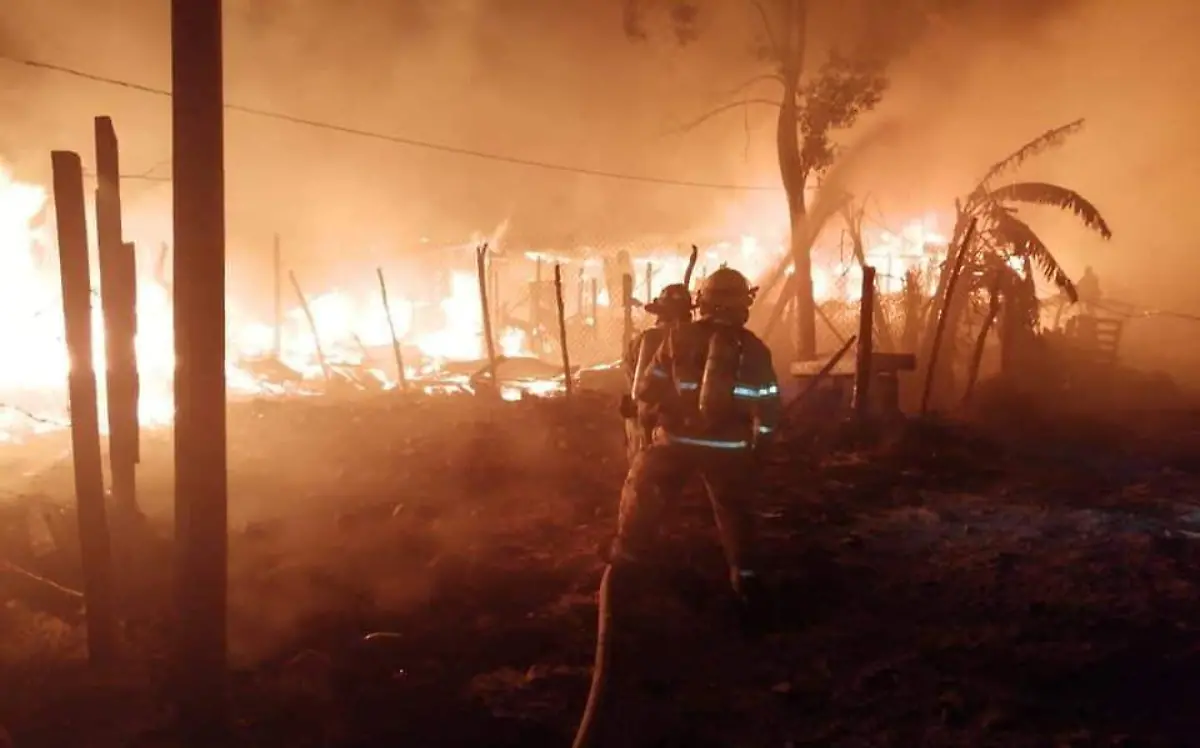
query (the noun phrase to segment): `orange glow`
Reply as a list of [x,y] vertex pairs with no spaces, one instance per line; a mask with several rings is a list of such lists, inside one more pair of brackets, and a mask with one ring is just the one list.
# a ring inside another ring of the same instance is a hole
[[[0,442],[65,427],[68,360],[65,345],[56,253],[45,249],[53,239],[39,222],[52,216],[43,187],[17,182],[0,166],[0,347],[8,354],[0,372]],[[378,293],[359,294],[333,289],[310,294],[309,303],[317,333],[315,340],[305,312],[298,306],[284,312],[279,360],[302,376],[298,385],[285,387],[254,373],[251,362],[273,355],[274,326],[242,314],[233,299],[229,305],[227,381],[231,397],[282,394],[317,394],[325,376],[317,351],[317,338],[328,362],[359,367],[386,389],[395,385],[389,376],[391,335]],[[479,360],[486,356],[476,274],[465,269],[450,273],[449,293],[439,301],[441,326],[418,325],[418,302],[393,296],[390,306],[397,335],[407,351],[420,354],[406,357],[406,377],[423,380],[428,391],[454,390],[466,384],[466,377],[449,378],[441,371],[448,362]],[[141,379],[140,412],[143,426],[154,427],[171,423],[174,350],[170,292],[145,274],[139,279],[137,349]],[[935,215],[904,224],[897,234],[877,230],[864,237],[867,261],[879,270],[880,292],[900,292],[907,269],[932,270],[944,257],[944,237],[938,233]],[[774,268],[786,250],[782,243],[765,244],[748,231],[735,240],[702,247],[692,284],[725,263],[757,281]],[[847,249],[839,259],[827,242],[814,251],[813,284],[817,301],[854,301],[859,297],[861,272]],[[647,267],[650,271],[650,296],[683,278],[691,248],[677,245],[632,252],[635,298],[646,298]],[[596,283],[595,307],[619,315],[605,285],[603,260],[596,254],[580,261],[560,253],[524,252],[525,260],[564,264],[572,283]],[[496,332],[498,352],[506,356],[532,355],[524,330],[500,327]],[[104,390],[104,333],[98,294],[93,294],[94,362],[101,394]],[[562,390],[561,378],[525,383],[521,390],[541,396]],[[580,315],[588,325],[595,324],[591,298],[580,291]],[[388,350],[387,366],[373,366],[364,359]],[[500,295],[517,299],[523,290],[505,288]],[[520,396],[521,392],[508,388],[500,394],[509,400]],[[521,270],[532,280],[533,261]],[[93,285],[99,284],[93,256]]]

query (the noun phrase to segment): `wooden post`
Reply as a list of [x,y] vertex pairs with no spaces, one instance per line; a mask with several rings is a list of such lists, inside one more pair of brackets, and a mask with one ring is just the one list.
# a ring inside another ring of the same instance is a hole
[[176,676],[179,680],[179,716],[188,741],[220,744],[227,724],[227,589],[228,507],[226,381],[224,118],[222,19],[221,0],[171,0],[174,271],[176,364],[175,387],[175,478],[177,566],[176,592],[178,644]]
[[563,296],[563,287],[561,265],[556,263],[554,277],[560,343],[564,376],[564,385],[567,396],[571,396],[573,391],[571,370],[568,347],[567,333],[565,321],[565,310]]
[[920,414],[926,414],[931,397],[940,348],[956,286],[964,265],[964,261],[974,237],[978,219],[972,218],[960,242],[954,264],[950,271],[945,293],[936,323],[936,327],[932,341],[920,406]]
[[282,356],[282,332],[283,324],[282,277],[281,239],[279,234],[275,234],[273,238],[273,308],[274,316],[273,349],[274,356],[278,361]]
[[688,264],[685,273],[683,284],[686,288],[690,288],[691,281],[698,259],[698,245],[692,245]]
[[323,350],[317,325],[312,311],[293,271],[289,271],[289,279],[308,323],[313,337],[317,358],[325,380],[328,385],[332,380],[331,371]]
[[88,648],[91,664],[102,667],[112,666],[117,656],[118,640],[113,597],[111,544],[106,513],[101,451],[99,437],[98,391],[93,363],[90,272],[81,160],[77,153],[56,151],[51,153],[66,341],[70,364],[68,384],[71,419],[71,440],[85,598]]
[[106,387],[107,416],[109,427],[109,456],[114,507],[125,521],[138,516],[135,485],[138,443],[137,386],[136,354],[134,346],[136,309],[136,271],[129,272],[135,264],[131,246],[123,243],[122,234],[118,141],[111,118],[96,117],[94,124],[98,184],[96,192],[96,219],[102,305],[105,335]]
[[862,265],[862,287],[860,303],[860,323],[858,337],[855,386],[855,408],[857,417],[864,420],[869,416],[871,387],[873,374],[872,367],[876,269],[868,265]]
[[645,273],[645,301],[648,303],[653,300],[652,277],[653,279],[653,262],[647,261]]
[[383,306],[387,320],[391,337],[396,366],[398,371],[397,379],[398,387],[402,392],[407,390],[407,383],[403,360],[402,351],[395,329],[382,268],[377,268],[377,275],[380,287]]
[[623,353],[629,349],[633,336],[632,310],[633,304],[633,275],[629,273],[622,274],[622,305],[623,317],[622,340],[622,351]]
[[497,358],[489,308],[487,292],[487,278],[486,273],[488,246],[486,242],[476,248],[476,260],[482,316],[483,333],[493,386],[499,389]]

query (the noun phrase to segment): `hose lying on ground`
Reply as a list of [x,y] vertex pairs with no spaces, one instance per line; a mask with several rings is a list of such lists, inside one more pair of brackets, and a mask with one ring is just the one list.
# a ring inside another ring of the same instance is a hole
[[590,690],[582,717],[571,748],[586,748],[592,744],[593,735],[601,703],[605,695],[611,651],[610,644],[610,633],[612,617],[610,595],[612,571],[613,567],[609,565],[605,570],[601,579],[598,594],[598,611],[597,642]]

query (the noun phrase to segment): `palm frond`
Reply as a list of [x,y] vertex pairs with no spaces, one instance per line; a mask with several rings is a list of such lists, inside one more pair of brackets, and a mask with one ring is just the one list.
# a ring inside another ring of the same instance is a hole
[[998,242],[1009,247],[1014,255],[1029,259],[1042,273],[1046,279],[1052,282],[1066,294],[1073,304],[1079,297],[1072,281],[1044,243],[1028,225],[1005,210],[995,207],[990,213],[990,217],[994,223],[991,232]]
[[1083,118],[1070,123],[1047,131],[1025,144],[1005,158],[993,164],[981,179],[976,187],[970,194],[972,201],[987,191],[986,185],[1002,173],[1010,171],[1018,167],[1030,158],[1052,148],[1057,147],[1063,143],[1066,138],[1082,129],[1084,122]]
[[996,202],[1020,202],[1055,207],[1071,212],[1088,228],[1094,231],[1107,240],[1112,238],[1112,233],[1107,223],[1096,207],[1077,192],[1055,184],[1039,182],[1016,182],[990,190],[989,197]]

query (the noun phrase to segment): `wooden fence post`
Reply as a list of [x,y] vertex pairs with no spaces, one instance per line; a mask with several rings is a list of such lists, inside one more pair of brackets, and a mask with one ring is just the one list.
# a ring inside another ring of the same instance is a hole
[[568,347],[568,341],[563,293],[563,286],[561,264],[556,264],[554,270],[554,278],[557,312],[565,391],[567,396],[571,396],[573,391],[571,369]]
[[83,571],[89,658],[94,666],[110,667],[117,658],[118,641],[113,593],[111,543],[105,501],[101,451],[99,436],[98,391],[93,361],[90,270],[81,161],[77,153],[57,151],[51,153],[66,341],[70,364],[68,384],[71,419],[71,438],[80,544]]

